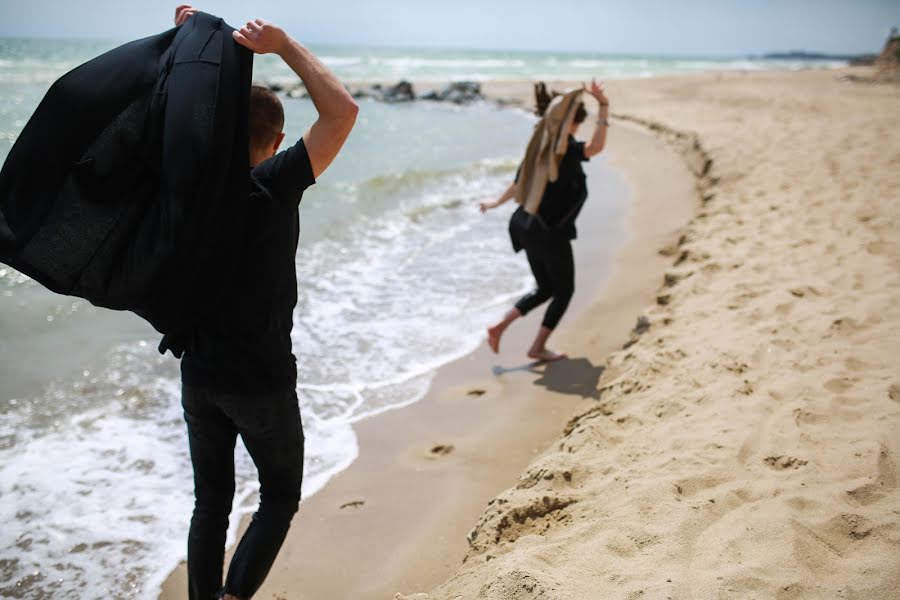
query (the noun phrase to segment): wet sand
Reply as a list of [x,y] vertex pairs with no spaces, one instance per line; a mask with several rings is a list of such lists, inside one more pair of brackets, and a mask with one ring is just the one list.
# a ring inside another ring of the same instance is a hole
[[[431,588],[452,574],[468,552],[467,534],[492,497],[516,482],[519,472],[555,441],[577,407],[598,402],[597,388],[606,355],[626,343],[643,307],[652,303],[670,257],[658,252],[673,245],[696,206],[695,182],[681,156],[650,132],[626,122],[618,122],[610,132],[607,155],[612,166],[623,173],[631,189],[626,227],[629,236],[614,261],[614,272],[608,273],[609,257],[601,255],[596,222],[590,217],[602,199],[599,171],[609,167],[596,160],[586,164],[589,189],[594,191],[579,219],[579,238],[575,243],[577,279],[576,296],[551,345],[570,354],[571,360],[534,367],[524,355],[544,312],[539,309],[513,325],[504,338],[499,356],[485,347],[439,370],[427,397],[416,404],[371,418],[356,425],[361,457],[317,494],[302,502],[285,545],[258,598],[336,599],[392,598],[395,592]],[[165,582],[161,599],[186,598],[183,565]],[[530,93],[530,84],[520,82],[514,90],[524,100]]]

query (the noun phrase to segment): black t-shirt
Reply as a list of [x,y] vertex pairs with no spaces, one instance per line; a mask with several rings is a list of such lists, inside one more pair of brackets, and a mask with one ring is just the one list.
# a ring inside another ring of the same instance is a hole
[[[580,163],[589,160],[584,153],[585,143],[577,140],[570,134],[566,152],[560,161],[558,179],[554,182],[548,182],[537,213],[545,223],[566,239],[576,239],[575,221],[587,196],[586,178]],[[516,173],[516,182],[519,177],[519,172]]]
[[538,212],[542,219],[550,226],[556,228],[569,239],[576,239],[575,221],[586,197],[587,191],[585,175],[580,162],[590,160],[584,155],[585,142],[576,141],[574,137],[570,135],[567,150],[559,164],[559,175],[556,181],[547,184]]
[[291,333],[297,296],[295,257],[299,235],[298,206],[304,190],[316,182],[305,146],[302,138],[292,147],[252,168],[247,224],[241,260],[235,266],[227,293],[211,305],[208,317],[193,331],[182,360],[182,379],[187,385],[225,392],[266,392],[292,389],[296,384],[296,360],[292,352]]

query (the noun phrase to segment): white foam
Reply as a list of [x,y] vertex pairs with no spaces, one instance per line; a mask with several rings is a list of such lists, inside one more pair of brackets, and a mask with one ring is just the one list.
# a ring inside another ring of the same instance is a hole
[[[0,588],[17,587],[21,597],[88,598],[154,598],[166,574],[184,557],[186,531],[193,505],[192,477],[179,398],[179,379],[150,343],[116,349],[103,376],[81,386],[49,389],[45,402],[66,402],[61,408],[32,403],[22,415],[9,410],[0,419],[0,438],[16,440],[0,452],[0,518],[5,524],[0,539],[0,560],[12,561],[3,571]],[[312,495],[356,458],[358,450],[352,429],[347,422],[322,420],[306,406],[302,407],[308,457],[305,468],[304,497]],[[254,466],[241,445],[236,454],[236,471],[239,484],[229,531],[229,543],[233,543],[240,515],[255,509],[257,489]]]
[[[136,387],[113,370],[110,379],[100,383],[96,392],[82,390],[87,404],[95,404],[114,387],[129,389],[129,396],[108,397],[104,405],[71,416],[57,415],[47,431],[24,430],[14,413],[4,414],[2,429],[15,429],[18,436],[15,446],[0,451],[0,516],[5,524],[2,534],[5,559],[16,561],[3,585],[38,579],[22,597],[44,597],[52,590],[52,597],[67,598],[115,597],[128,598],[150,597],[156,586],[148,581],[159,572],[159,559],[183,554],[184,527],[192,505],[190,472],[181,432],[171,424],[180,420],[172,381],[160,378]],[[137,417],[126,414],[129,406],[137,410]],[[140,414],[152,406],[152,415]],[[69,406],[78,406],[75,398]]]
[[[389,192],[399,197],[396,207],[366,221],[349,221],[312,247],[300,249],[297,262],[301,284],[293,334],[294,348],[302,378],[299,388],[302,396],[332,421],[352,422],[417,401],[426,393],[436,369],[468,353],[483,342],[483,330],[502,304],[526,290],[530,282],[527,267],[510,252],[505,233],[506,215],[499,213],[479,214],[474,206],[486,189],[496,189],[511,176],[515,161],[493,159],[482,161],[468,169],[435,174],[426,194],[417,194],[419,177],[409,173],[392,182]],[[365,203],[366,185],[356,185],[353,191]],[[403,198],[405,181],[412,196]]]
[[408,57],[385,58],[374,58],[370,59],[371,64],[376,66],[383,65],[396,70],[432,68],[443,69],[493,68],[498,69],[524,67],[527,63],[520,59],[486,59],[464,58],[426,58],[407,56]]
[[343,57],[323,55],[319,57],[324,63],[330,67],[338,67],[356,65],[361,64],[363,61],[362,57],[356,56]]

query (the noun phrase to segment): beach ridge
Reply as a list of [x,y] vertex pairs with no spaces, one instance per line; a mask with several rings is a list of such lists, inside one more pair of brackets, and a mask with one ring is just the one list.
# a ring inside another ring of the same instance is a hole
[[703,203],[683,234],[655,305],[645,310],[641,336],[609,356],[599,386],[600,400],[580,405],[558,441],[527,468],[516,485],[493,499],[469,535],[471,548],[460,570],[432,592],[395,596],[399,600],[474,598],[745,598],[898,597],[900,593],[900,498],[897,463],[900,446],[900,385],[897,380],[900,332],[900,255],[890,237],[898,225],[900,140],[876,137],[898,114],[897,87],[850,87],[829,73],[708,74],[610,85],[610,96],[626,107],[626,117],[686,144]]

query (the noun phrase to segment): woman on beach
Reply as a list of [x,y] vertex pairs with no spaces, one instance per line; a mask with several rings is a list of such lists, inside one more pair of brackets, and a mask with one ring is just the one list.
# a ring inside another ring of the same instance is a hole
[[[575,220],[587,195],[585,177],[581,164],[604,149],[608,125],[609,102],[601,85],[592,79],[591,85],[564,95],[551,97],[542,83],[535,86],[537,113],[542,119],[537,125],[515,180],[499,198],[479,203],[482,212],[495,208],[515,197],[520,206],[512,216],[509,228],[514,250],[524,249],[537,285],[536,289],[519,299],[498,323],[488,329],[488,342],[494,353],[498,352],[501,336],[511,323],[546,301],[551,300],[537,335],[527,353],[528,357],[543,362],[564,359],[567,355],[547,350],[546,343],[568,306],[574,291],[574,264],[571,241],[576,238]],[[585,92],[595,98],[599,105],[598,118],[589,142],[578,142],[573,135],[588,115],[580,96]]]

